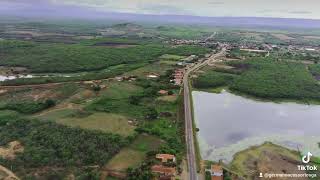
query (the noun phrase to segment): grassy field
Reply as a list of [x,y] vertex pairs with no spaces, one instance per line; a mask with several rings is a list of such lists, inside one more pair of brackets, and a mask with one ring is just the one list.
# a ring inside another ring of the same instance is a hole
[[169,54],[165,54],[159,57],[161,60],[167,60],[176,61],[180,60],[184,58],[186,58],[186,56],[182,56]]
[[116,99],[120,99],[129,98],[131,95],[135,95],[141,93],[143,90],[143,88],[134,84],[135,83],[125,82],[117,82],[113,81],[115,82],[108,83],[106,89],[99,92],[99,96],[104,98],[105,97]]
[[66,108],[61,108],[55,109],[45,112],[43,112],[39,114],[35,114],[35,116],[34,117],[42,120],[51,121],[56,121],[56,120],[65,118],[70,117],[75,114],[77,113],[77,109],[65,107]]
[[[173,61],[167,61],[159,60],[161,61],[150,64],[147,65],[129,72],[125,73],[127,75],[133,75],[141,78],[145,78],[151,73],[155,73],[161,75],[165,75],[166,71],[174,69],[174,65],[177,63],[171,63]],[[170,63],[166,63],[166,62],[170,62]]]
[[224,86],[226,86],[232,83],[234,78],[235,78],[235,75],[230,74],[226,73],[222,73],[211,70],[210,70],[205,73],[206,74],[201,74],[195,79],[193,79],[193,83],[192,83],[194,87],[199,89],[214,88]]
[[158,101],[171,102],[176,102],[177,98],[177,96],[175,95],[168,95],[166,96],[161,96],[157,98]]
[[99,113],[95,113],[86,117],[80,118],[75,117],[75,118],[70,117],[68,118],[57,119],[56,122],[60,124],[66,125],[72,127],[79,127],[83,129],[98,130],[104,132],[119,134],[119,135],[126,136],[133,135],[135,127],[128,124],[128,120],[129,120],[127,117],[115,114]]
[[162,141],[158,138],[153,136],[141,134],[137,137],[129,147],[123,149],[115,156],[110,160],[106,166],[107,169],[115,170],[120,171],[126,171],[129,167],[134,168],[138,167],[144,160],[146,157],[146,153],[149,151],[153,151],[158,149],[164,142]]

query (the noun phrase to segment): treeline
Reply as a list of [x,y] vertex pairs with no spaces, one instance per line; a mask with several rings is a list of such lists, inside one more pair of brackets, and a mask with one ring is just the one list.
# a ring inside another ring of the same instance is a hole
[[318,64],[314,65],[309,66],[309,69],[311,73],[315,76],[320,76],[320,65]]
[[315,100],[320,100],[320,85],[312,75],[316,75],[318,71],[318,66],[314,65],[310,67],[311,74],[305,64],[300,63],[275,61],[269,58],[255,58],[247,61],[236,61],[228,64],[235,67],[234,71],[243,72],[238,75],[234,75],[226,73],[215,72],[214,70],[209,71],[195,79],[194,78],[193,85],[197,88],[204,89],[222,86],[228,86],[230,90],[255,96],[260,98],[273,99],[292,99],[304,101]]
[[233,82],[231,81],[234,79],[235,75],[224,73],[213,71],[209,71],[204,74],[201,74],[198,78],[194,79],[193,78],[193,83],[192,83],[195,88],[202,89],[213,88],[217,87],[226,86]]
[[24,78],[20,78],[12,80],[0,82],[0,85],[4,85],[8,86],[13,85],[22,85],[39,84],[54,83],[65,82],[78,81],[95,80],[111,78],[124,73],[138,68],[146,64],[140,63],[136,63],[138,64],[127,64],[111,67],[108,69],[102,71],[90,72],[84,73],[78,76],[66,77],[44,77]]
[[169,49],[166,54],[170,54],[182,56],[196,55],[200,56],[210,52],[210,49],[206,48],[204,48],[197,46],[186,45],[182,45],[174,48]]
[[272,61],[265,61],[262,59],[255,59],[257,60],[248,61],[252,66],[238,77],[234,81],[230,87],[233,91],[234,90],[242,92],[259,97],[264,98],[274,98],[295,99],[302,100],[313,99],[320,100],[320,85],[312,76],[307,70],[305,65],[297,63],[284,62]]
[[153,61],[158,57],[164,54],[169,54],[186,55],[195,54],[199,55],[208,52],[208,49],[197,46],[182,46],[174,48],[163,44],[145,44],[127,48],[111,48],[95,46],[88,46],[80,44],[68,44],[29,43],[21,41],[15,41],[13,42],[5,40],[7,41],[1,41],[0,48],[0,56],[3,57],[0,65],[15,66],[21,66],[29,68],[32,72],[37,73],[60,72],[75,72],[99,70],[121,64],[127,64],[144,63]]
[[24,152],[16,155],[18,156],[13,160],[0,159],[1,164],[7,167],[12,167],[13,172],[24,173],[29,173],[29,169],[32,172],[32,168],[47,167],[60,168],[58,167],[68,168],[95,165],[103,166],[110,158],[120,151],[121,147],[128,145],[130,138],[126,139],[118,135],[112,134],[67,127],[50,122],[43,122],[36,120],[14,118],[16,119],[1,117],[0,122],[0,146],[4,146],[13,141],[20,141],[24,147]]
[[17,102],[10,102],[3,104],[5,105],[0,106],[0,110],[12,110],[25,114],[32,114],[38,112],[39,112],[48,108],[55,106],[55,101],[51,99],[47,99],[47,100],[43,102],[33,101],[27,101],[25,100]]

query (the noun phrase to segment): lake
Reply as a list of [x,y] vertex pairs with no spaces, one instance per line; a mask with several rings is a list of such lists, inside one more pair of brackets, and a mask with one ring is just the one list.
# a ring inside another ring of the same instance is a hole
[[196,124],[199,129],[198,138],[202,159],[215,161],[222,160],[229,163],[232,159],[234,154],[255,145],[260,145],[267,141],[275,143],[294,150],[300,150],[304,152],[311,151],[315,156],[320,156],[320,149],[318,144],[320,141],[320,105],[307,105],[292,103],[284,103],[262,102],[249,99],[224,91],[219,94],[196,91],[193,91],[194,115]]

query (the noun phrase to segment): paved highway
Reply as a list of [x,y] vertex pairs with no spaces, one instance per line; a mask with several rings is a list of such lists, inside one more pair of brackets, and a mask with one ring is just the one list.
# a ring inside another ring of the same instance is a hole
[[216,58],[225,55],[225,49],[222,50],[222,51],[216,54],[214,54],[207,59],[202,62],[191,67],[187,70],[184,76],[183,82],[184,86],[184,98],[185,118],[185,125],[187,149],[187,155],[188,171],[189,180],[197,180],[197,172],[195,152],[193,133],[193,126],[191,98],[191,93],[189,87],[189,75],[196,70],[206,65],[210,62],[212,62],[216,60]]

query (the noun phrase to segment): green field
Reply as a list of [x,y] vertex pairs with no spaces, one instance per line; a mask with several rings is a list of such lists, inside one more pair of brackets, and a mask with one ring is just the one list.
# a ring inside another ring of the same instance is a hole
[[72,127],[78,127],[83,129],[98,130],[104,132],[112,133],[117,134],[124,136],[126,136],[133,135],[135,127],[128,124],[128,120],[129,120],[127,117],[115,114],[99,113],[95,113],[86,117],[80,118],[75,117],[74,119],[73,117],[58,119],[56,121],[57,123]]
[[105,97],[117,99],[123,99],[128,98],[132,95],[135,95],[141,93],[143,90],[143,88],[134,84],[135,83],[125,82],[112,82],[107,84],[107,88],[106,89],[101,91],[99,96],[101,97]]
[[227,86],[231,83],[232,83],[234,78],[236,76],[231,74],[218,72],[211,70],[210,70],[205,73],[206,74],[201,74],[195,79],[193,79],[193,86],[196,88],[201,89],[214,88],[223,86]]
[[161,60],[168,60],[177,61],[187,57],[183,56],[169,54],[165,54],[159,57]]
[[141,134],[137,137],[129,147],[123,149],[115,156],[110,160],[106,166],[107,169],[110,169],[120,171],[126,171],[129,167],[131,168],[135,168],[139,167],[146,157],[146,153],[150,151],[154,151],[158,149],[161,145],[165,143],[158,138],[153,136]]
[[59,119],[64,119],[62,118],[70,117],[77,113],[78,112],[77,109],[67,108],[57,108],[59,109],[54,109],[50,111],[39,113],[41,114],[37,114],[33,117],[43,120],[48,121],[55,121]]

